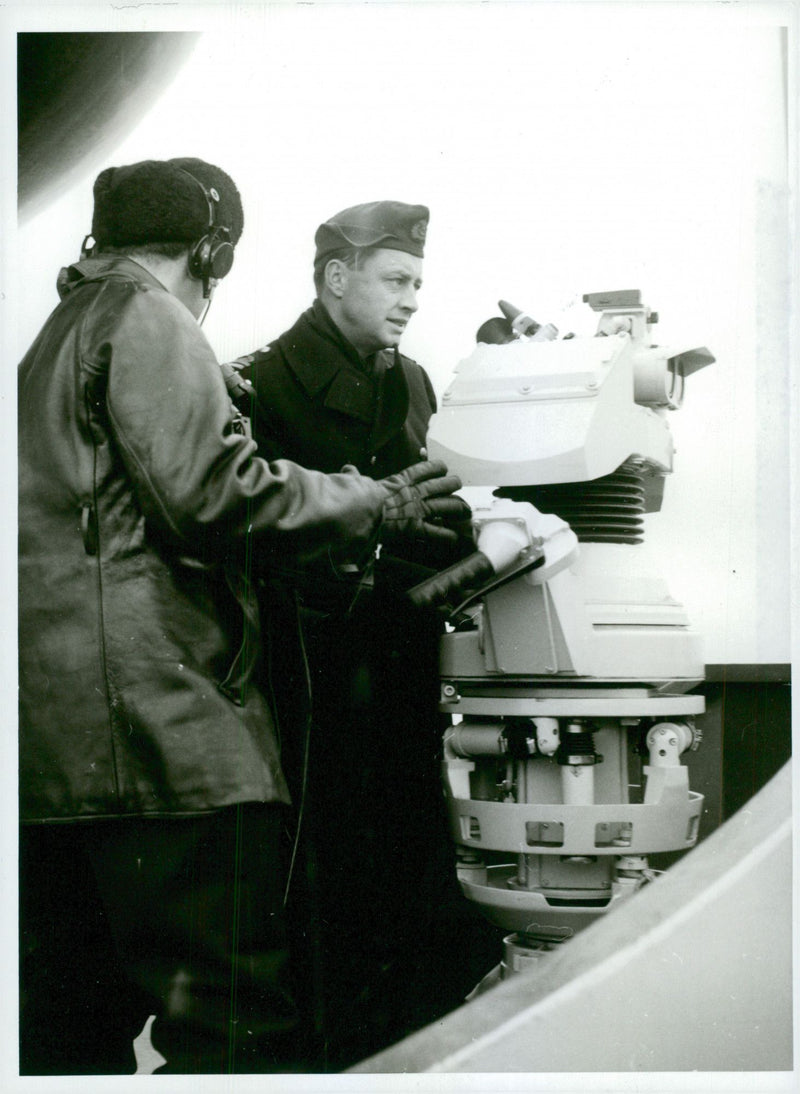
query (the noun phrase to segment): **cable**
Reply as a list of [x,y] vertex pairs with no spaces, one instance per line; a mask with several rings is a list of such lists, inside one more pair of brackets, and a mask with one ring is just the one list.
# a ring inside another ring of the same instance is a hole
[[311,677],[302,623],[300,605],[297,591],[293,589],[293,601],[295,608],[295,617],[303,668],[308,703],[303,735],[303,753],[300,796],[292,850],[288,869],[283,901],[284,907],[286,907],[299,846],[302,824],[305,810],[310,754],[310,741],[313,716],[313,693]]

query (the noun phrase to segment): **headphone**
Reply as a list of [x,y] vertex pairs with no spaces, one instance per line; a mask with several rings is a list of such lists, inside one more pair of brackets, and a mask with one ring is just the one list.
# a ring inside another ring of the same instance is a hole
[[215,187],[207,189],[201,181],[183,168],[178,169],[193,180],[202,190],[207,204],[209,221],[206,232],[193,246],[189,256],[189,271],[191,276],[203,282],[203,298],[210,298],[210,282],[220,280],[228,274],[232,266],[234,258],[234,246],[230,241],[229,230],[216,224],[216,212],[220,197]]

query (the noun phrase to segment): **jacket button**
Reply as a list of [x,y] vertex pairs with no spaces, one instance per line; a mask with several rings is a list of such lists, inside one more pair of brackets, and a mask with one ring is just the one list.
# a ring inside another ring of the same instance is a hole
[[376,464],[377,460],[377,456],[373,455],[370,459],[370,463],[373,467]]
[[427,448],[423,446],[419,450],[419,456],[421,460],[425,460],[427,457]]

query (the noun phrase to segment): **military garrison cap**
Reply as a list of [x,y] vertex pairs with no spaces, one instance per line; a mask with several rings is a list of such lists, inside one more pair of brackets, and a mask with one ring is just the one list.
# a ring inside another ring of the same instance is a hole
[[383,247],[406,252],[421,258],[423,254],[429,216],[428,207],[421,205],[411,205],[394,201],[379,201],[354,206],[340,212],[318,227],[315,236],[316,251],[315,266],[319,266],[326,257],[338,251],[352,247]]

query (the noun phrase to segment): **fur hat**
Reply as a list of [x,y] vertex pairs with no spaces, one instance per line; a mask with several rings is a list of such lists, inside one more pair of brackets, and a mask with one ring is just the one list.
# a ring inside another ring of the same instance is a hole
[[98,175],[94,185],[94,208],[91,233],[100,248],[107,246],[119,247],[151,243],[182,242],[190,244],[202,237],[209,229],[209,203],[203,191],[211,192],[215,226],[226,228],[234,245],[239,241],[243,227],[243,211],[240,195],[232,179],[218,167],[196,158],[177,158],[165,161],[148,160],[127,166],[107,168]]

